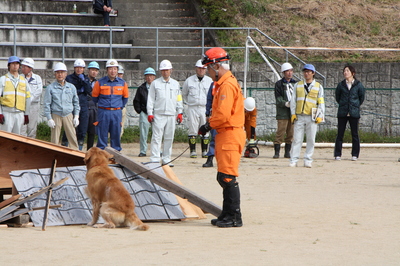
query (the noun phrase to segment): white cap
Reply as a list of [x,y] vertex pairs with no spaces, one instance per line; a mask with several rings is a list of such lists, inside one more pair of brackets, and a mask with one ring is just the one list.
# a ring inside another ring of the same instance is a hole
[[25,65],[33,69],[34,67],[34,60],[31,58],[25,58],[22,62],[22,63],[20,64]]
[[281,65],[281,72],[283,72],[294,68],[292,66],[290,63],[285,63]]
[[160,67],[159,69],[162,70],[167,70],[172,69],[172,65],[170,61],[168,60],[163,60],[162,62],[161,60]]
[[119,67],[117,60],[113,59],[108,59],[110,60],[107,60],[106,64],[106,68],[111,67]]
[[202,64],[201,59],[197,61],[195,65],[197,67],[206,69],[207,67]]
[[254,98],[250,97],[247,97],[244,102],[244,108],[248,111],[253,111],[255,108],[255,102]]
[[54,66],[54,72],[59,71],[67,71],[67,68],[65,64],[60,62],[58,63]]
[[85,68],[86,66],[84,60],[80,59],[76,59],[78,60],[75,60],[74,65],[74,67],[81,67]]
[[124,68],[120,65],[119,64],[118,70],[118,74],[124,74]]

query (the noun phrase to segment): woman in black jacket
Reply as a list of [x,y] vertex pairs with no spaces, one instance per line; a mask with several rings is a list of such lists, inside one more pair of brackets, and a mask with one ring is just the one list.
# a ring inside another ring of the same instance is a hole
[[352,139],[352,149],[351,153],[353,162],[358,159],[360,150],[360,142],[358,134],[358,127],[360,116],[360,109],[365,97],[365,89],[361,82],[355,78],[356,71],[354,67],[350,65],[346,65],[343,70],[344,80],[339,83],[336,89],[335,94],[336,100],[339,105],[337,114],[338,122],[338,131],[335,143],[334,156],[336,161],[341,159],[343,138],[347,122],[350,124]]

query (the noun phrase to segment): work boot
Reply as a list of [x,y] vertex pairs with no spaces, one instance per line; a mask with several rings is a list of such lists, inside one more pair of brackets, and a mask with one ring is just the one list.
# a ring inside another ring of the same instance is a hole
[[190,158],[197,158],[196,149],[196,136],[188,136],[189,145],[190,149]]
[[216,222],[216,226],[224,228],[233,227],[239,227],[243,226],[243,224],[240,211],[236,211],[233,215],[231,214],[226,215],[221,221],[218,221]]
[[284,159],[285,158],[290,158],[290,152],[292,144],[287,144],[286,142],[285,147]]
[[202,156],[202,158],[207,158],[207,154],[206,156],[208,148],[209,140],[208,136],[206,137],[202,137],[201,140]]
[[82,151],[84,143],[82,142],[84,141],[78,141],[78,147],[80,151]]
[[275,159],[279,158],[280,146],[280,144],[274,144],[274,147],[275,153],[273,157]]
[[222,221],[227,214],[227,212],[223,210],[222,210],[221,214],[215,219],[212,219],[211,222],[212,225],[216,226],[216,225],[218,221]]
[[203,164],[202,167],[213,167],[213,160],[214,156],[213,155],[209,155],[211,156],[208,156],[206,163]]

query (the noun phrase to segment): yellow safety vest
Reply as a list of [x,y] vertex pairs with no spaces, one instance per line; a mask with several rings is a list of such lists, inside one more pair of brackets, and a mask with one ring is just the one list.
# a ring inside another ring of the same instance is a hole
[[311,89],[307,95],[306,94],[304,86],[304,81],[301,81],[297,83],[296,92],[296,114],[300,114],[311,115],[312,113],[312,108],[316,108],[318,103],[319,104],[324,103],[324,99],[322,98],[318,98],[318,96],[320,88],[320,83],[316,82],[314,84],[311,88]]
[[27,92],[27,86],[26,79],[20,75],[19,76],[19,81],[17,86],[15,87],[8,75],[6,75],[5,87],[4,87],[2,96],[0,98],[0,104],[7,107],[14,107],[19,110],[24,111],[25,111],[26,105],[26,99],[30,97],[30,94],[28,90]]

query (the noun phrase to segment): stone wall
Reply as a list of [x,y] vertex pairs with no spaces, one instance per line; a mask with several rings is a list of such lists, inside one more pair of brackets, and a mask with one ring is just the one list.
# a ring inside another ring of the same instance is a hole
[[[375,132],[386,135],[400,135],[400,64],[396,63],[359,63],[354,65],[357,72],[356,76],[363,83],[367,90],[366,95],[366,99],[362,107],[362,116],[360,120],[360,129],[364,131]],[[251,71],[248,75],[247,90],[247,95],[255,98],[258,111],[258,117],[257,134],[260,135],[272,133],[276,130],[275,109],[275,100],[273,90],[275,80],[273,74],[266,69],[263,65],[250,66]],[[334,96],[334,89],[338,83],[343,79],[342,70],[345,64],[339,63],[315,63],[315,67],[320,73],[326,77],[325,95],[326,109],[326,123],[320,125],[320,129],[336,128],[337,124],[336,114],[337,110],[337,106]],[[141,71],[131,71],[127,70],[124,78],[131,87],[127,110],[128,116],[125,126],[131,126],[138,125],[138,116],[134,110],[132,104],[137,86],[144,82]],[[182,84],[187,77],[194,74],[194,70],[182,71],[173,71],[172,76]],[[243,71],[238,71],[243,69],[243,64],[234,64],[232,69],[237,78],[243,80],[244,75]],[[38,71],[38,74],[44,76],[46,86],[53,81],[53,73],[46,71]],[[301,77],[301,66],[294,66],[296,75]],[[319,78],[316,79],[323,84],[323,80]],[[104,69],[99,76],[105,75]]]

